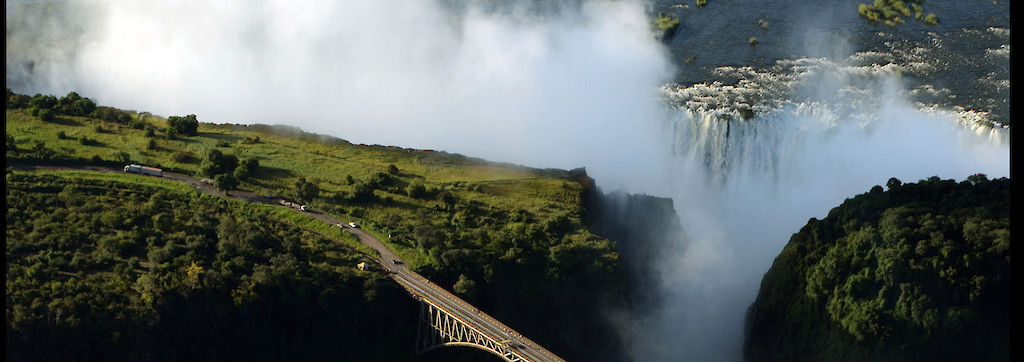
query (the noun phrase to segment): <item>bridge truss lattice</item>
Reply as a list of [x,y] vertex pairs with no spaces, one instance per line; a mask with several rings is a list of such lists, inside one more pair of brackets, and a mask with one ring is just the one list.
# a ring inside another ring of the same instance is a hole
[[482,349],[510,362],[527,361],[529,360],[518,353],[511,345],[510,340],[500,340],[485,333],[467,323],[457,316],[429,301],[418,297],[421,303],[419,323],[417,334],[416,351],[418,355],[446,346],[464,346]]

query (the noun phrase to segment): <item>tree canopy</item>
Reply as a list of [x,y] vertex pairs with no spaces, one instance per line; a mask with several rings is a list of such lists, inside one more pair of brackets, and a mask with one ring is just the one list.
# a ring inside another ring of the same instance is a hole
[[179,134],[187,136],[195,136],[197,133],[199,122],[194,114],[190,114],[182,117],[180,116],[171,116],[167,118],[168,127],[174,129]]
[[408,350],[393,348],[414,340],[416,302],[382,275],[356,270],[355,265],[368,259],[328,238],[300,228],[270,213],[240,202],[201,196],[196,191],[61,174],[6,172],[7,227],[5,231],[7,340],[7,360],[322,360],[408,360]]
[[812,219],[793,237],[766,274],[752,312],[745,354],[748,360],[868,360],[917,361],[942,360],[1009,360],[1010,196],[1008,179],[989,180],[979,173],[959,183],[934,177],[907,185],[894,178],[887,181],[888,191],[876,186],[869,192],[847,200],[821,220]]

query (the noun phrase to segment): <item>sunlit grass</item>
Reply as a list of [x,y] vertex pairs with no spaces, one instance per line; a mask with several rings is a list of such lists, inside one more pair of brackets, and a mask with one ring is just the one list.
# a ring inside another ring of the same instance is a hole
[[[402,235],[399,242],[392,242],[388,234],[394,231],[379,221],[388,218],[402,219],[402,230],[408,231],[419,225],[447,225],[453,213],[436,197],[442,192],[452,193],[460,206],[455,209],[475,210],[478,214],[527,215],[529,220],[540,223],[554,216],[566,214],[578,217],[582,191],[580,184],[568,179],[566,171],[533,169],[515,165],[496,163],[444,152],[375,145],[356,145],[337,138],[306,133],[293,127],[199,123],[197,136],[166,139],[164,131],[166,124],[163,118],[150,115],[144,117],[145,126],[140,129],[124,124],[85,117],[58,116],[54,122],[45,122],[21,109],[8,109],[5,122],[7,135],[12,136],[18,149],[27,150],[41,143],[64,159],[87,164],[99,160],[110,166],[126,155],[132,162],[199,177],[198,170],[203,159],[213,148],[242,159],[253,158],[260,162],[251,179],[242,182],[238,189],[290,199],[300,177],[320,188],[320,197],[310,202],[310,206],[340,220],[358,221],[369,232],[387,243],[414,268],[432,263],[425,251],[409,242],[409,235]],[[255,205],[294,225],[335,238],[347,236],[339,228],[277,206]],[[387,173],[392,165],[398,169],[389,184],[376,188],[374,200],[366,204],[346,201],[359,184],[368,182],[378,174]],[[142,176],[111,173],[94,176],[170,187],[167,180]],[[406,195],[408,187],[413,183],[426,187],[426,195],[416,198]],[[376,257],[375,253],[353,239],[348,239],[351,246]],[[190,161],[177,162],[175,154],[190,153]],[[95,140],[95,145],[83,145],[78,140],[82,137]],[[502,224],[490,226],[500,230],[505,220],[496,220]],[[151,141],[156,147],[146,148]],[[63,131],[64,139],[57,137]]]

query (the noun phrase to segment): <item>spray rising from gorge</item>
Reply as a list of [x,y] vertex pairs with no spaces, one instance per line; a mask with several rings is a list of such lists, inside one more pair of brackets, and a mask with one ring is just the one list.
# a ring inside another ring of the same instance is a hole
[[[635,330],[641,331],[637,352],[638,360],[674,360],[682,355],[687,360],[740,360],[745,312],[756,295],[762,277],[791,235],[812,217],[821,218],[842,201],[893,178],[915,181],[935,175],[961,180],[976,172],[998,177],[1008,176],[1009,158],[1007,133],[1001,128],[961,126],[957,112],[923,112],[908,102],[895,73],[884,69],[865,69],[818,59],[795,60],[793,71],[768,75],[749,73],[759,82],[742,82],[745,86],[706,85],[666,88],[666,98],[677,107],[667,123],[672,162],[671,193],[687,236],[687,244],[664,245],[666,257],[653,261],[661,272],[658,290],[664,303],[662,310],[636,321]],[[755,101],[751,98],[775,92],[788,96]],[[666,345],[665,336],[681,336]],[[822,77],[830,80],[831,86],[823,87]]]
[[735,84],[664,85],[672,78],[672,65],[664,45],[651,37],[645,4],[639,1],[591,2],[560,6],[457,6],[441,1],[383,1],[217,2],[183,1],[174,5],[99,1],[39,7],[8,4],[7,85],[17,92],[63,94],[73,90],[102,104],[172,115],[194,113],[204,122],[287,124],[353,141],[442,150],[537,167],[584,168],[605,189],[672,197],[686,235],[663,245],[662,257],[652,261],[661,308],[644,312],[629,328],[636,360],[739,360],[744,313],[756,295],[761,277],[791,235],[811,217],[822,217],[841,201],[894,177],[908,182],[932,176],[960,179],[975,173],[1008,177],[1008,142],[1005,130],[965,127],[957,113],[915,107],[893,69],[858,66],[816,58],[783,61],[774,69],[719,68],[740,81]]

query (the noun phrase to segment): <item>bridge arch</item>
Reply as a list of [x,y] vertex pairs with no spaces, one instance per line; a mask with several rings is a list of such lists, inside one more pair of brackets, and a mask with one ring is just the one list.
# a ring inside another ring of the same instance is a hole
[[418,352],[417,355],[422,356],[432,352],[436,354],[440,350],[445,349],[448,347],[463,347],[478,351],[483,351],[492,356],[497,360],[506,361],[510,360],[493,349],[483,347],[483,346],[475,343],[461,342],[450,342],[448,343],[444,343],[432,346]]
[[507,340],[500,340],[488,334],[465,322],[459,317],[431,302],[419,297],[421,303],[420,318],[417,334],[416,354],[420,355],[443,347],[460,346],[475,348],[486,351],[506,361],[512,362],[527,361]]

